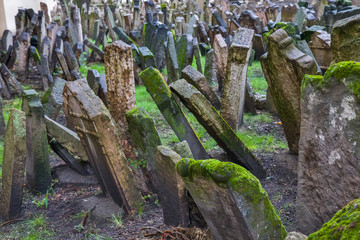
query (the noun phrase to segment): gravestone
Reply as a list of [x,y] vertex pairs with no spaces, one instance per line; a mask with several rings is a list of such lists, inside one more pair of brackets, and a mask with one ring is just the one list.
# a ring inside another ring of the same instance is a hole
[[139,51],[141,63],[142,69],[144,70],[149,67],[156,67],[155,58],[153,54],[150,50],[149,48],[145,47],[138,47]]
[[141,158],[145,160],[147,164],[147,168],[150,172],[150,176],[146,179],[151,187],[153,188],[156,192],[158,188],[157,183],[156,165],[155,158],[156,147],[161,145],[161,140],[159,136],[153,119],[142,107],[136,107],[126,112],[126,119],[128,126],[129,131],[132,141],[136,147],[138,151],[138,158]]
[[47,192],[51,186],[51,176],[49,159],[48,152],[48,145],[46,127],[44,120],[44,110],[39,98],[38,93],[34,90],[25,90],[22,97],[22,109],[26,114],[26,178],[29,186],[32,190],[43,193]]
[[281,21],[284,22],[293,22],[296,15],[299,9],[299,6],[297,4],[293,4],[291,3],[287,5],[283,5],[281,9]]
[[25,113],[13,108],[11,110],[4,138],[3,166],[2,167],[2,183],[0,203],[0,214],[3,220],[7,220],[15,218],[20,215],[24,182],[26,154],[26,120]]
[[2,63],[0,69],[0,71],[4,79],[11,88],[13,89],[12,92],[16,92],[20,97],[24,90],[20,83],[19,83],[15,77],[11,72],[6,66],[4,63]]
[[359,50],[360,46],[360,34],[358,30],[360,27],[360,14],[354,16],[337,21],[334,25],[331,34],[331,43],[332,61],[335,63],[342,61],[349,61],[351,60],[356,61],[360,61],[360,54]]
[[192,67],[192,66],[189,65],[183,69],[181,76],[183,78],[188,82],[198,89],[210,102],[215,108],[219,110],[220,108],[220,101],[218,97],[215,93],[206,79],[203,75]]
[[104,193],[110,195],[116,204],[122,207],[126,213],[131,213],[135,211],[138,204],[143,204],[143,199],[136,185],[131,172],[128,166],[128,162],[122,149],[120,134],[121,134],[109,112],[104,104],[94,93],[87,84],[86,79],[80,79],[75,81],[66,83],[63,96],[64,110],[66,117],[74,124],[76,131],[79,136]]
[[81,143],[80,139],[76,133],[62,125],[54,120],[53,120],[47,116],[45,116],[45,121],[47,132],[53,137],[66,149],[70,152],[78,156],[81,160],[85,161],[89,161],[86,153],[82,144]]
[[100,82],[100,75],[98,71],[93,69],[89,69],[87,74],[87,78],[86,78],[88,83],[90,87],[94,92],[97,96],[99,92]]
[[206,79],[211,86],[215,85],[217,82],[216,73],[216,69],[214,57],[214,50],[212,49],[210,49],[206,54],[205,62],[204,75]]
[[180,141],[186,140],[190,146],[195,159],[206,159],[208,155],[203,146],[200,140],[193,129],[185,115],[177,103],[172,95],[170,90],[163,78],[160,72],[156,69],[152,68],[148,68],[139,75],[154,101],[157,105],[159,109],[162,113],[164,117],[176,134]]
[[266,192],[262,187],[258,179],[242,167],[232,163],[219,161],[215,159],[195,161],[191,159],[183,159],[177,163],[176,168],[184,181],[186,188],[190,193],[209,227],[211,232],[215,239],[285,239],[287,233],[280,219],[270,201]]
[[13,36],[11,31],[9,30],[5,30],[3,33],[1,40],[1,46],[3,51],[8,51],[9,47],[14,45],[13,40]]
[[127,157],[131,156],[132,148],[129,140],[128,127],[125,116],[126,112],[130,110],[136,106],[135,91],[135,84],[133,68],[133,58],[131,46],[120,40],[111,43],[105,47],[105,55],[104,59],[108,94],[109,109],[112,116],[122,132],[122,141],[125,154]]
[[171,31],[168,31],[167,34],[167,42],[165,50],[166,50],[166,55],[167,59],[166,63],[168,75],[167,82],[168,84],[179,79],[179,67],[176,50],[174,37]]
[[1,96],[5,99],[7,100],[11,99],[12,95],[12,90],[11,90],[9,85],[4,79],[0,73],[0,78],[1,92]]
[[59,62],[65,76],[68,81],[71,81],[72,79],[72,75],[71,77],[70,71],[65,58],[63,51],[62,52],[61,48],[56,48],[55,50],[57,58]]
[[30,37],[30,34],[26,32],[22,32],[19,38],[20,45],[19,48],[18,54],[15,61],[14,66],[15,71],[18,75],[21,80],[25,80],[26,78],[28,64],[29,58]]
[[176,164],[181,160],[181,156],[167,147],[163,146],[158,146],[156,149],[156,165],[159,189],[159,196],[161,204],[163,208],[164,224],[172,226],[186,226],[190,225],[190,221],[188,200],[184,183],[180,176],[176,170]]
[[233,162],[240,164],[246,168],[256,176],[260,178],[264,177],[266,173],[259,161],[241,141],[227,123],[205,97],[183,79],[181,79],[169,85],[174,94],[179,97],[182,102],[194,115],[200,123],[214,139],[221,148],[223,148]]
[[173,150],[174,151],[179,154],[182,158],[194,158],[189,145],[186,141],[181,141],[183,142],[179,142],[174,145]]
[[185,68],[187,65],[191,65],[193,60],[193,56],[194,52],[193,47],[193,39],[192,35],[188,34],[185,34],[181,36],[177,43],[176,49],[177,53],[179,68],[180,73],[184,67]]
[[98,47],[87,39],[85,39],[83,43],[88,47],[100,57],[103,62],[104,59],[104,52]]
[[63,101],[62,97],[63,93],[63,91],[66,81],[60,78],[56,77],[55,77],[54,81],[50,86],[50,87],[44,94],[41,100],[42,106],[43,104],[45,114],[52,119],[55,120],[59,114],[60,111],[62,107]]
[[283,29],[279,29],[269,36],[269,41],[268,52],[261,57],[261,63],[264,74],[267,81],[272,98],[277,109],[279,117],[282,123],[290,151],[298,154],[298,146],[300,134],[300,90],[301,82],[305,74],[315,74],[317,70],[315,62],[311,57],[303,53],[293,45],[293,41]]
[[161,69],[165,68],[165,48],[164,44],[167,40],[167,33],[168,29],[164,24],[160,24],[162,25],[159,25],[156,31],[152,42],[151,49],[154,54],[155,59],[157,68],[160,70],[163,70]]
[[214,55],[214,59],[216,71],[216,76],[218,84],[219,90],[222,91],[223,87],[223,85],[226,73],[228,57],[228,47],[222,36],[220,34],[216,34],[214,39],[213,46]]
[[234,130],[238,130],[241,125],[244,111],[245,97],[246,84],[248,65],[252,48],[252,42],[254,35],[254,30],[240,27],[235,33],[235,35],[229,50],[228,61],[227,63],[226,76],[224,80],[223,91],[221,99],[221,115]]
[[357,198],[360,193],[360,189],[358,188],[360,167],[359,163],[360,153],[357,145],[360,139],[357,133],[360,129],[358,122],[360,111],[357,83],[360,76],[360,63],[351,61],[347,62],[341,62],[330,67],[324,76],[306,76],[302,84],[301,119],[301,135],[299,146],[298,185],[297,196],[297,228],[302,232],[308,234],[317,230],[332,217],[334,213],[351,200]]
[[262,32],[262,27],[263,29],[262,23],[259,17],[254,14],[255,13],[250,10],[247,10],[242,12],[238,20],[238,23],[241,27],[254,30],[255,34],[261,34]]
[[331,47],[331,35],[328,33],[324,31],[315,31],[311,36],[310,40],[308,44],[315,58],[319,65],[322,70],[327,70],[330,66],[332,58]]
[[[74,71],[79,75],[81,76],[79,65],[74,53],[71,46],[69,42],[65,41],[64,44],[65,57],[67,62],[68,67],[70,72]],[[72,80],[74,80],[79,79],[73,77]]]

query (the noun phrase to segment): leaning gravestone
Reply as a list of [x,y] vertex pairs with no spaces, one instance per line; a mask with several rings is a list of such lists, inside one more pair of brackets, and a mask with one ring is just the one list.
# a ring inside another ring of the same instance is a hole
[[63,99],[65,116],[74,124],[77,133],[81,140],[86,152],[104,193],[109,194],[113,199],[115,203],[122,207],[126,213],[131,213],[135,211],[137,205],[143,203],[141,194],[136,185],[121,146],[120,132],[106,107],[100,99],[94,93],[87,84],[86,79],[82,79],[71,82],[67,82],[64,89]]
[[11,111],[4,138],[4,151],[3,156],[2,179],[1,178],[2,183],[0,203],[0,214],[4,221],[10,219],[17,217],[21,211],[22,196],[24,183],[24,178],[26,155],[26,120],[25,113],[16,109],[12,109]]
[[30,188],[41,193],[45,193],[51,186],[51,176],[49,159],[48,152],[48,145],[46,127],[44,120],[44,110],[39,98],[38,93],[34,90],[25,90],[22,99],[22,109],[26,114],[26,178]]
[[333,62],[336,63],[342,61],[360,61],[360,50],[359,52],[360,44],[360,33],[358,29],[360,28],[360,14],[354,16],[337,21],[334,25],[331,34],[331,49]]
[[334,213],[351,200],[360,196],[359,181],[360,163],[359,165],[360,153],[358,146],[360,139],[359,135],[360,127],[359,122],[360,116],[359,93],[360,63],[350,61],[339,63],[330,67],[324,76],[305,76],[302,86],[301,121],[301,136],[299,146],[299,157],[297,203],[297,226],[300,231],[309,234],[319,229],[321,225],[330,219]]
[[287,233],[280,219],[270,201],[266,192],[262,187],[258,179],[242,167],[232,163],[218,161],[213,159],[196,161],[189,159],[183,159],[177,163],[176,168],[178,172],[182,177],[185,183],[186,188],[190,193],[199,209],[206,221],[215,239],[263,239],[261,240],[270,239],[285,239]]
[[209,157],[201,142],[188,120],[179,106],[172,95],[170,90],[166,83],[162,77],[161,73],[156,69],[152,68],[148,68],[139,75],[143,81],[143,82],[154,101],[165,118],[176,134],[180,141],[186,140],[190,146],[195,159],[205,159]]
[[183,79],[180,79],[170,85],[171,90],[177,95],[185,106],[194,114],[197,119],[214,139],[224,150],[229,156],[232,161],[243,166],[259,178],[263,178],[266,173],[262,166],[258,160],[241,141],[236,134],[205,97]]
[[131,157],[132,148],[129,140],[128,125],[125,117],[125,113],[136,106],[135,93],[135,84],[133,66],[133,55],[131,46],[120,40],[111,43],[105,47],[105,57],[104,57],[106,77],[107,87],[108,93],[109,109],[112,116],[118,125],[122,133],[122,142],[126,157]]
[[198,89],[211,103],[215,108],[219,110],[220,108],[220,101],[218,97],[215,93],[206,79],[203,75],[192,67],[192,66],[189,65],[183,69],[181,76],[183,78],[188,82]]
[[309,56],[300,51],[293,45],[293,41],[283,29],[280,29],[269,36],[269,43],[268,52],[261,57],[261,63],[269,88],[272,97],[279,114],[280,119],[282,122],[289,148],[293,153],[298,153],[298,145],[300,134],[300,90],[301,82],[305,74],[316,74],[317,68],[314,60]]
[[248,66],[252,48],[252,42],[254,35],[254,31],[250,29],[240,27],[235,33],[235,36],[229,49],[229,53],[226,72],[226,76],[224,80],[223,91],[221,99],[221,115],[235,131],[241,126],[244,111],[247,74]]
[[63,79],[56,77],[55,77],[54,81],[51,85],[49,89],[45,92],[41,100],[42,105],[43,103],[45,114],[48,116],[52,119],[56,120],[57,117],[62,107],[63,99],[62,100],[63,91],[66,81]]
[[176,50],[174,37],[171,31],[168,31],[167,34],[167,41],[165,50],[166,52],[166,58],[167,56],[166,63],[168,75],[167,82],[169,85],[170,83],[179,79],[179,67]]
[[166,225],[175,226],[188,226],[190,222],[188,200],[184,183],[180,176],[176,170],[176,164],[181,160],[181,156],[175,152],[168,148],[164,146],[158,146],[156,149],[156,164],[158,181],[159,191],[159,196],[161,204],[163,208],[164,222]]

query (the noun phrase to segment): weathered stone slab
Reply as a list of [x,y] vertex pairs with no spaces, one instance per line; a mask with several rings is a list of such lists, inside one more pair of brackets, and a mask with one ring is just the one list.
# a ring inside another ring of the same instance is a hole
[[165,48],[164,44],[167,40],[168,35],[167,34],[168,29],[164,24],[160,24],[156,30],[154,37],[152,41],[151,49],[154,54],[155,59],[157,68],[160,70],[163,70],[161,69],[165,68]]
[[139,51],[141,63],[142,69],[144,70],[149,67],[156,67],[155,58],[153,54],[150,50],[149,48],[145,47],[138,47]]
[[20,97],[24,90],[20,83],[19,83],[15,77],[10,71],[4,63],[2,63],[1,66],[0,70],[2,75],[4,78],[4,79],[9,85],[13,89],[12,92],[16,92]]
[[215,50],[211,49],[206,53],[205,66],[204,71],[204,75],[206,78],[206,79],[211,86],[215,85],[217,81],[216,74],[216,69],[214,57],[214,51]]
[[87,81],[90,87],[94,92],[97,96],[99,92],[100,82],[100,75],[98,71],[93,69],[89,69],[87,75]]
[[164,224],[172,226],[188,226],[190,223],[189,209],[187,196],[185,186],[181,176],[177,173],[176,168],[176,164],[181,160],[181,156],[175,152],[168,148],[164,146],[158,146],[156,149],[156,166],[158,179],[159,191],[159,196],[161,204],[163,208]]
[[51,119],[56,120],[57,117],[62,107],[63,99],[62,100],[63,91],[66,81],[60,78],[56,77],[55,77],[54,81],[50,86],[50,87],[44,94],[41,100],[41,102],[43,105],[45,114],[51,118]]
[[29,187],[33,190],[39,192],[44,193],[51,187],[51,176],[49,159],[48,154],[48,145],[46,127],[44,120],[44,110],[39,98],[38,93],[34,90],[25,90],[22,99],[22,109],[26,114],[26,177]]
[[13,45],[14,45],[13,42],[13,36],[11,31],[9,30],[5,30],[2,35],[1,42],[1,46],[3,50],[4,51],[8,51],[9,47]]
[[56,48],[55,50],[57,58],[59,62],[65,76],[68,81],[71,81],[72,77],[69,70],[64,54],[62,50],[60,49],[62,48]]
[[170,85],[171,90],[179,97],[182,102],[194,115],[197,119],[214,139],[218,144],[228,154],[232,161],[245,167],[256,176],[260,178],[264,177],[266,173],[259,161],[241,141],[227,123],[205,97],[183,79],[182,79],[175,82]]
[[297,228],[302,232],[309,234],[319,229],[321,225],[330,219],[334,213],[351,200],[357,198],[360,193],[358,186],[360,179],[359,175],[360,167],[359,161],[360,153],[357,145],[360,139],[358,132],[360,128],[358,124],[360,116],[360,109],[357,84],[360,76],[360,63],[351,61],[339,63],[330,67],[324,76],[306,76],[302,85],[301,116],[301,136],[299,146],[298,182],[297,201]]
[[172,95],[170,90],[159,71],[153,68],[149,68],[142,72],[140,76],[145,86],[165,118],[176,134],[180,141],[186,140],[190,146],[195,159],[206,159],[208,155],[198,137],[188,121],[188,120],[175,100]]
[[299,50],[293,45],[293,41],[283,29],[279,29],[269,37],[269,42],[268,53],[262,56],[261,61],[262,68],[266,79],[275,105],[278,111],[279,116],[283,126],[290,151],[298,154],[298,145],[300,134],[300,88],[301,82],[305,74],[316,74],[316,65],[313,59]]
[[[64,44],[64,50],[67,63],[67,64],[69,68],[70,72],[74,71],[79,75],[81,76],[79,65],[74,53],[71,46],[69,42],[65,41]],[[72,80],[75,80],[80,78],[74,78],[73,76]]]
[[85,39],[83,43],[93,51],[103,60],[104,58],[104,52],[98,47],[87,39]]
[[171,31],[168,31],[167,33],[167,37],[168,39],[166,45],[165,52],[166,50],[167,61],[166,63],[168,75],[167,82],[168,84],[179,79],[179,67],[174,37]]
[[78,156],[81,160],[86,161],[88,161],[88,158],[83,146],[81,143],[80,139],[76,133],[55,121],[47,116],[45,116],[45,121],[47,132],[59,142],[64,148]]
[[15,73],[16,71],[21,79],[25,79],[26,77],[28,64],[29,56],[30,36],[30,34],[26,32],[22,32],[19,38],[20,45],[19,48],[18,54],[15,61],[14,65]]
[[99,87],[98,95],[99,97],[107,107],[109,106],[108,97],[107,86],[105,74],[100,74]]
[[195,60],[196,62],[197,70],[201,73],[203,72],[202,67],[200,55],[200,51],[198,42],[196,38],[194,38],[193,41],[193,48]]
[[360,34],[358,30],[360,26],[360,14],[354,16],[337,21],[334,25],[331,34],[331,43],[332,61],[335,63],[342,61],[360,61],[360,54],[359,50],[360,46]]
[[296,14],[297,14],[299,8],[298,4],[293,4],[291,3],[287,5],[283,5],[281,9],[281,21],[284,22],[293,22]]
[[22,196],[23,192],[25,170],[26,152],[26,120],[25,113],[16,109],[11,109],[10,115],[5,134],[4,139],[3,165],[2,170],[2,185],[0,203],[0,214],[3,220],[6,220],[18,217],[21,211]]
[[204,76],[199,72],[192,67],[192,66],[189,65],[183,69],[181,76],[183,78],[188,82],[198,89],[210,102],[215,108],[219,110],[220,108],[220,101],[219,99]]
[[247,70],[252,48],[252,42],[254,35],[254,30],[240,27],[235,33],[235,35],[231,45],[229,51],[226,73],[221,100],[221,114],[225,121],[236,131],[241,125],[244,111]]
[[285,239],[287,233],[280,219],[270,201],[266,192],[262,187],[258,179],[245,169],[233,163],[225,162],[221,162],[215,159],[195,161],[192,159],[183,159],[176,164],[177,172],[182,176],[185,183],[186,188],[190,193],[199,209],[206,221],[215,239]]
[[70,82],[65,85],[63,98],[65,115],[75,126],[76,131],[79,136],[104,193],[109,194],[118,205],[122,207],[128,213],[135,212],[137,204],[142,204],[143,200],[140,192],[139,192],[127,163],[127,160],[121,146],[120,132],[106,107],[100,99],[94,93],[87,84],[86,79],[82,79]]
[[155,126],[154,121],[150,115],[141,107],[137,107],[130,110],[126,113],[126,118],[128,125],[128,129],[133,143],[138,151],[138,159],[144,159],[147,164],[146,169],[148,172],[146,180],[148,185],[157,192],[158,187],[157,182],[157,178],[155,157],[156,147],[161,145],[161,141]]
[[179,68],[180,73],[184,67],[185,68],[187,65],[191,65],[193,60],[193,39],[192,35],[186,34],[185,34],[181,36],[181,37],[178,41],[176,48],[178,60]]
[[173,150],[174,151],[179,154],[182,158],[194,158],[189,145],[186,141],[181,141],[183,142],[179,142],[174,145]]
[[245,100],[244,111],[247,112],[251,113],[255,115],[257,114],[256,107],[256,98],[253,91],[252,86],[248,77],[246,81],[245,94]]
[[321,68],[320,67],[316,59],[307,42],[305,41],[307,40],[302,40],[298,42],[296,47],[302,52],[311,57],[312,57],[316,65],[317,69],[317,74],[322,74]]
[[105,3],[104,6],[104,11],[105,13],[104,18],[109,31],[109,34],[113,41],[119,40],[118,39],[113,29],[115,26],[116,28],[115,22],[112,11],[111,10],[107,3]]
[[216,76],[220,92],[223,88],[223,85],[226,73],[228,57],[228,47],[222,36],[220,34],[216,34],[214,39],[213,46],[214,55],[214,59],[216,70]]
[[0,75],[0,81],[1,91],[1,95],[3,98],[8,100],[11,99],[12,95],[12,90],[11,90],[9,85],[3,78],[1,74]]
[[308,44],[321,69],[323,70],[327,70],[330,66],[332,58],[331,47],[330,49],[331,43],[331,35],[328,33],[324,31],[315,31],[311,36],[310,40]]

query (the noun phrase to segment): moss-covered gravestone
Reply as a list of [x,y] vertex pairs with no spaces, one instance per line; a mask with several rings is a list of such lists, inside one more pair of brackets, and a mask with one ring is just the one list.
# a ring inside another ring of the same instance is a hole
[[359,30],[360,26],[360,13],[351,17],[346,18],[338,21],[334,24],[331,34],[331,49],[333,62],[336,63],[342,61],[360,61],[360,34]]
[[156,171],[155,154],[157,146],[161,145],[161,140],[159,136],[153,119],[142,107],[137,107],[130,110],[126,113],[126,118],[128,125],[129,132],[132,140],[139,153],[138,157],[142,158],[146,161],[147,165],[147,169],[149,169],[151,175],[148,180],[148,185],[150,185],[153,189],[157,189],[156,182]]
[[307,240],[328,239],[354,240],[360,239],[360,198],[352,201],[345,206],[335,214],[329,222],[325,223],[319,231],[312,233]]
[[298,182],[297,199],[297,228],[301,231],[308,234],[317,230],[326,222],[343,206],[360,195],[359,183],[360,179],[360,151],[359,147],[360,137],[360,99],[360,80],[360,63],[349,61],[351,62],[341,62],[330,67],[324,77],[307,75],[303,80],[302,89],[301,116],[301,135],[299,146]]
[[254,34],[254,30],[240,27],[235,33],[235,35],[229,50],[229,52],[226,73],[221,100],[221,115],[235,131],[241,126],[244,111],[245,99],[245,94],[247,75],[248,65],[251,53]]
[[256,176],[260,178],[265,177],[265,171],[258,160],[241,141],[237,136],[233,130],[205,97],[192,86],[183,79],[180,79],[170,85],[171,90],[177,95],[185,106],[194,114],[197,119],[214,139],[226,152],[233,162],[240,164],[246,168]]
[[26,115],[26,178],[30,188],[36,191],[44,193],[51,187],[51,176],[49,159],[48,152],[48,145],[46,127],[44,119],[44,110],[39,98],[38,93],[34,90],[25,90],[22,99],[22,109]]
[[0,214],[3,220],[6,220],[17,217],[21,211],[22,196],[24,183],[24,178],[26,154],[26,117],[24,112],[12,108],[10,115],[5,134],[4,139],[3,165],[2,170],[2,184],[0,202]]
[[121,142],[120,132],[115,121],[111,116],[108,110],[100,98],[96,96],[87,83],[86,79],[81,79],[72,82],[68,82],[65,86],[63,95],[64,111],[67,119],[73,122],[77,133],[83,145],[100,184],[104,193],[109,195],[113,198],[114,202],[123,208],[125,212],[130,213],[136,211],[138,204],[143,204],[143,199],[128,165],[128,161],[124,154]]
[[285,134],[290,151],[298,154],[298,145],[300,134],[300,88],[302,80],[305,74],[316,74],[317,68],[314,60],[309,56],[305,54],[296,48],[293,43],[293,39],[281,28],[270,35],[269,40],[268,52],[261,57],[261,63],[268,85],[271,95],[278,112],[279,117],[282,122]]
[[106,81],[108,95],[109,109],[112,116],[118,125],[120,130],[121,130],[122,144],[125,154],[128,158],[132,157],[132,148],[129,140],[128,125],[125,116],[126,112],[130,110],[136,106],[135,91],[135,84],[133,66],[134,61],[131,46],[120,40],[112,43],[105,47],[105,55],[104,59],[105,63]]
[[194,53],[193,46],[193,39],[192,35],[188,34],[185,34],[181,36],[177,43],[176,48],[178,60],[179,68],[180,73],[184,67],[185,68],[188,65],[192,65],[193,57]]
[[213,159],[196,161],[185,158],[178,162],[176,166],[178,172],[182,177],[188,190],[195,201],[207,223],[215,239],[270,239],[277,240],[284,239],[287,233],[280,219],[270,201],[266,192],[262,187],[258,179],[245,169],[233,163],[225,162],[221,162]]
[[204,75],[206,79],[211,86],[215,85],[217,82],[216,73],[216,69],[214,57],[214,50],[212,49],[210,49],[206,54],[204,73]]
[[181,177],[176,170],[176,164],[181,160],[181,156],[175,152],[168,148],[164,146],[158,146],[156,149],[156,164],[158,181],[159,189],[159,196],[161,204],[163,208],[164,222],[166,225],[177,226],[188,226],[190,222],[188,200],[184,183]]
[[201,142],[191,125],[172,95],[170,90],[168,86],[164,80],[161,74],[157,69],[153,68],[149,68],[139,74],[142,80],[148,91],[162,113],[164,117],[172,128],[180,141],[186,140],[190,146],[195,159],[205,159],[209,157]]
[[149,48],[145,47],[138,47],[139,51],[141,64],[142,69],[145,69],[149,67],[156,67],[156,64],[154,55]]

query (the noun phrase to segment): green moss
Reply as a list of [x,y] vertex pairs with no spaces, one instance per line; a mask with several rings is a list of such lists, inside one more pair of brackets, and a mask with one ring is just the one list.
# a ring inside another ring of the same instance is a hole
[[323,85],[324,81],[324,77],[320,75],[310,75],[306,74],[304,77],[304,78],[301,85],[301,93],[305,87],[310,84],[313,86],[315,86],[319,87]]
[[310,235],[308,239],[310,240],[314,239],[335,240],[356,240],[360,239],[360,199],[352,201],[335,214],[331,220],[323,225],[323,227],[318,231]]
[[299,34],[299,32],[298,30],[293,23],[289,23],[280,22],[276,23],[274,27],[267,32],[263,34],[263,39],[266,44],[268,43],[270,35],[276,31],[276,30],[281,29],[285,30],[290,37],[296,42],[297,40],[297,34]]
[[195,162],[195,160],[190,158],[182,158],[176,165],[177,172],[178,172],[180,176],[185,177],[187,177],[189,172],[188,170],[190,165]]

